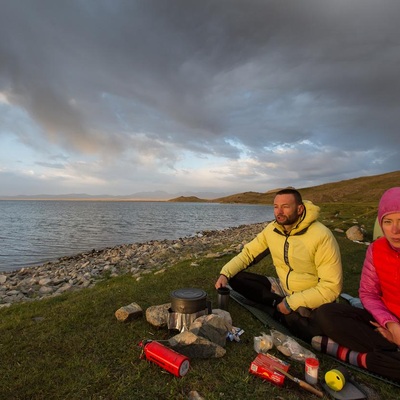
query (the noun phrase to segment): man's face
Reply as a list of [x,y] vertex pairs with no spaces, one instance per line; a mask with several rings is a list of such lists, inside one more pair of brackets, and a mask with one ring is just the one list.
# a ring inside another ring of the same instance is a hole
[[283,226],[288,226],[290,227],[294,225],[304,210],[304,205],[296,205],[294,196],[291,194],[284,194],[282,195],[277,195],[274,200],[274,213],[277,223]]

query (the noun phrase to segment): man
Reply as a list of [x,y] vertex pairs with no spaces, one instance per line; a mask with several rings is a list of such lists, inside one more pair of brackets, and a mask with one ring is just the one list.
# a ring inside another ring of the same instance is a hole
[[[244,246],[243,250],[223,267],[214,287],[219,288],[228,285],[247,298],[263,305],[272,306],[277,311],[273,314],[297,336],[304,340],[310,342],[312,337],[319,334],[319,330],[313,320],[313,310],[326,303],[334,302],[340,294],[342,287],[342,268],[339,247],[331,231],[321,223],[317,221],[319,214],[319,207],[308,201],[303,201],[299,192],[294,189],[284,189],[277,192],[274,202],[274,211],[275,219],[249,243]],[[255,264],[270,252],[278,278],[278,285],[271,286],[275,279],[244,271],[250,266]]]

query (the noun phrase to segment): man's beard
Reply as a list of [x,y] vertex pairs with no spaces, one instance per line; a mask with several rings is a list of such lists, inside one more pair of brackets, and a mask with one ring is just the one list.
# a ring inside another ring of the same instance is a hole
[[280,221],[276,218],[276,222],[280,225],[282,226],[287,225],[294,225],[297,221],[299,217],[298,215],[293,214],[289,216],[284,216],[285,218],[284,220]]

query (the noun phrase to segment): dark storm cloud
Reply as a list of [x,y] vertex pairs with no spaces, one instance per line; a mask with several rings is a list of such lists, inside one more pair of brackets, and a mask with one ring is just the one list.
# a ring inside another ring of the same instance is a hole
[[[241,147],[246,147],[249,157],[262,162],[266,160],[286,166],[294,177],[300,165],[311,179],[328,158],[334,166],[338,176],[368,169],[367,163],[376,163],[375,172],[400,169],[400,162],[392,150],[399,146],[398,115],[400,100],[400,79],[398,71],[400,60],[400,1],[345,0],[313,1],[222,0],[204,1],[191,0],[95,1],[11,0],[1,2],[0,29],[0,91],[5,92],[11,103],[27,111],[41,129],[46,139],[64,149],[90,154],[103,153],[119,154],[128,149],[151,152],[174,165],[182,149],[234,159],[239,158]],[[298,150],[282,157],[276,146],[294,146]],[[174,145],[176,150],[162,148],[164,144]],[[335,173],[330,166],[325,173]]]

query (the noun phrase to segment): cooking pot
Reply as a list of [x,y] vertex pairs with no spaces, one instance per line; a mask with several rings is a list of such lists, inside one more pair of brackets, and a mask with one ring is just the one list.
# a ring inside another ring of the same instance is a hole
[[201,289],[193,288],[181,288],[171,292],[171,310],[176,313],[191,314],[204,310],[208,307],[207,302],[207,293]]

